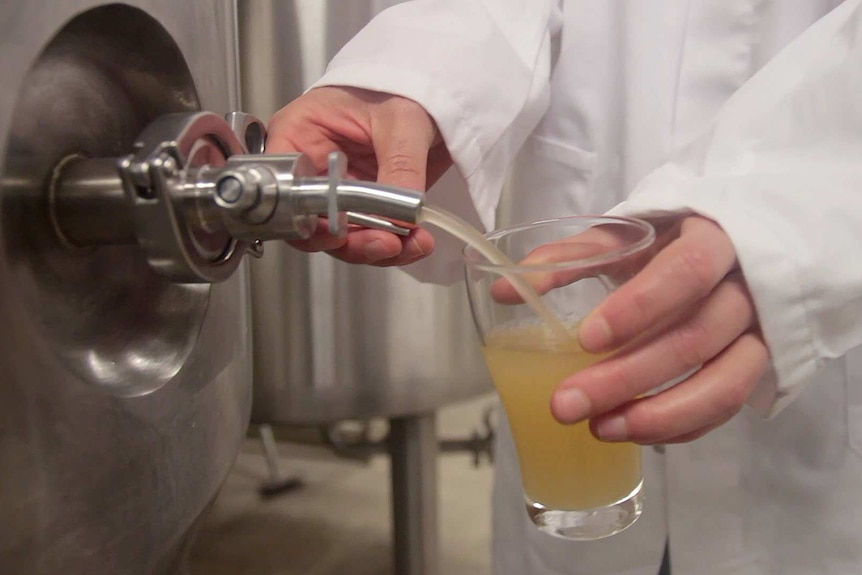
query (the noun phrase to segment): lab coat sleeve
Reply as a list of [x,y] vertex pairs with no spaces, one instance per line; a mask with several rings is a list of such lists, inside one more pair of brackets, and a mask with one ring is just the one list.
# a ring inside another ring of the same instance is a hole
[[492,219],[509,165],[527,136],[538,123],[548,104],[553,39],[562,23],[558,0],[414,0],[384,10],[355,36],[330,62],[324,75],[312,86],[343,85],[392,93],[414,100],[423,106],[434,119],[461,175],[466,179],[477,211],[486,227],[494,225]]
[[862,164],[862,13],[858,1],[847,1],[818,22],[787,47],[733,95],[720,112],[711,130],[669,163],[647,177],[613,213],[644,216],[658,216],[691,212],[711,218],[722,226],[732,240],[753,299],[772,360],[772,372],[762,380],[749,403],[764,416],[774,416],[792,400],[825,363],[862,344]]

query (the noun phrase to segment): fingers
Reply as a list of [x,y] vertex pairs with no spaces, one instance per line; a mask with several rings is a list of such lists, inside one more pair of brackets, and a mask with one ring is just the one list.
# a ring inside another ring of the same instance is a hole
[[768,366],[768,350],[759,334],[749,332],[739,338],[720,355],[708,363],[696,374],[673,387],[654,396],[635,400],[611,412],[592,418],[591,429],[596,436],[606,441],[632,441],[643,444],[684,442],[699,437],[730,419],[741,409]]
[[349,263],[371,264],[382,267],[405,265],[417,261],[431,252],[434,246],[434,240],[430,233],[418,227],[411,232],[409,236],[403,237],[378,230],[366,229],[348,233],[346,239],[346,243],[341,247],[328,251],[330,255]]
[[422,191],[441,176],[453,163],[431,116],[417,102],[389,94],[354,88],[340,87],[321,87],[310,91],[278,111],[270,121],[267,153],[286,153],[300,151],[309,157],[320,174],[326,170],[326,158],[332,151],[341,150],[348,156],[350,173],[364,179],[376,180],[382,183]]
[[732,275],[718,287],[692,315],[664,332],[570,377],[561,384],[552,399],[552,413],[562,423],[572,423],[613,409],[635,397],[640,396],[707,363],[752,326],[755,321],[754,308],[742,277],[738,273]]
[[310,252],[326,251],[330,255],[348,263],[359,264],[372,264],[378,266],[404,265],[419,260],[434,250],[434,240],[430,233],[420,228],[413,230],[409,236],[403,237],[379,230],[371,229],[355,229],[340,237],[330,235],[325,229],[327,223],[321,222],[318,227],[322,230],[306,240],[288,242],[291,246],[303,251]]
[[[578,236],[581,241],[562,241],[546,244],[534,250],[517,264],[539,269],[528,272],[521,272],[516,274],[526,281],[538,295],[543,295],[553,289],[570,284],[575,281],[596,275],[602,271],[593,267],[576,265],[577,262],[608,252],[608,247]],[[512,304],[523,303],[523,299],[506,276],[494,281],[490,289],[493,299],[499,303]],[[541,270],[542,265],[572,262],[558,270],[551,265],[547,271]]]
[[[431,170],[430,178],[436,179],[452,164],[433,121],[420,105],[410,100],[388,94],[352,88],[322,87],[310,91],[281,109],[270,121],[267,153],[303,152],[311,161],[318,174],[327,170],[327,157],[333,151],[339,150],[347,154],[349,177],[425,191],[427,170]],[[331,237],[321,225],[317,232],[308,240],[288,242],[295,248],[309,252],[324,251],[346,262],[386,266],[410,263],[430,253],[435,245],[432,236],[425,230],[416,230],[405,238],[377,230],[351,228],[345,237]]]
[[710,293],[713,289],[736,264],[735,250],[726,234],[714,222],[698,217],[688,217],[682,224],[680,236],[657,254],[643,270],[613,293],[584,320],[579,331],[579,338],[584,348],[594,353],[618,348],[677,314],[680,309],[687,309]]
[[308,156],[320,172],[325,171],[327,154],[339,149],[339,141],[362,141],[367,138],[352,119],[351,115],[362,110],[363,104],[346,91],[335,88],[325,87],[312,90],[286,105],[274,114],[267,127],[266,153],[275,154],[301,152]]
[[[644,444],[691,441],[726,422],[743,407],[768,365],[768,350],[756,328],[757,321],[755,309],[741,273],[736,270],[735,249],[717,224],[699,217],[686,217],[675,236],[636,276],[607,298],[582,325],[579,335],[584,348],[593,351],[617,350],[615,355],[565,380],[552,398],[551,412],[564,424],[589,418],[593,434],[606,441],[633,441]],[[669,389],[647,395],[664,384],[687,374],[692,374]]]
[[425,192],[429,152],[437,136],[437,130],[433,121],[424,109],[415,102],[402,98],[391,98],[377,105],[378,111],[371,116],[371,130],[372,140],[378,166],[377,181],[381,183]]
[[[576,235],[542,245],[534,249],[524,258],[518,262],[518,266],[529,266],[536,271],[518,273],[533,289],[539,295],[582,279],[601,275],[621,282],[644,265],[649,252],[645,252],[642,257],[636,256],[614,261],[613,252],[631,244],[639,238],[631,238],[632,231],[623,226],[608,224],[592,227]],[[502,277],[491,286],[491,295],[497,303],[512,304],[523,303],[522,297],[507,278]],[[606,261],[596,260],[604,256]]]
[[335,250],[345,245],[348,237],[331,235],[328,231],[328,223],[324,220],[318,220],[317,229],[313,235],[307,239],[303,240],[288,240],[287,243],[291,246],[301,251],[308,252],[314,252]]

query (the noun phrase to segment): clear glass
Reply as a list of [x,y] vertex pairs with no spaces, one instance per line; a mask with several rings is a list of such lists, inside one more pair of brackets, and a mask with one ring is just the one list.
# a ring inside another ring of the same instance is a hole
[[[639,446],[631,443],[606,443],[595,439],[585,421],[571,426],[560,424],[550,415],[551,393],[564,378],[607,357],[582,351],[577,340],[577,327],[592,309],[619,285],[634,275],[651,257],[655,233],[650,223],[630,218],[574,216],[525,224],[492,232],[484,236],[511,260],[513,267],[492,263],[474,247],[465,248],[466,284],[473,316],[481,341],[484,357],[509,420],[518,455],[528,515],[540,530],[566,539],[593,540],[616,534],[635,522],[642,510],[642,477]],[[528,305],[521,294],[526,283],[540,298]],[[549,315],[558,322],[550,326]]]

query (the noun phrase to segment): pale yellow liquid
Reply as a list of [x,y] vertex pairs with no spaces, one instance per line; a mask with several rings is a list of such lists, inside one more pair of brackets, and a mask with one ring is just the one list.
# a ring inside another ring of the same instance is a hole
[[[602,356],[588,354],[577,344],[576,327],[569,331],[556,315],[545,305],[527,282],[516,274],[504,274],[521,297],[535,312],[540,320],[535,325],[514,329],[503,329],[486,335],[485,358],[508,416],[517,448],[526,496],[532,501],[555,510],[584,510],[611,504],[624,498],[636,488],[641,479],[639,447],[633,444],[600,442],[591,435],[586,422],[570,426],[559,424],[550,414],[550,399],[553,391],[564,378],[600,360]],[[425,206],[418,219],[420,223],[430,223],[457,237],[478,251],[491,263],[502,266],[513,266],[512,262],[476,229],[447,211]]]
[[555,510],[582,510],[607,505],[621,500],[635,489],[641,480],[640,447],[630,443],[605,443],[593,438],[586,422],[570,425],[559,424],[550,413],[550,401],[552,392],[564,378],[599,361],[603,356],[583,352],[574,336],[563,342],[548,338],[548,332],[537,325],[501,330],[488,334],[483,350],[487,364],[509,419],[518,454],[525,494],[532,501]]

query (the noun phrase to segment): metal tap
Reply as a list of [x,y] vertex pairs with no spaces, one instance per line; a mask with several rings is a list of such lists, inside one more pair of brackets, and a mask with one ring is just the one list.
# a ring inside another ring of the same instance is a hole
[[319,217],[328,218],[328,233],[342,236],[351,224],[382,229],[405,236],[416,223],[424,201],[421,193],[370,182],[346,180],[346,157],[338,151],[328,156],[328,175],[319,176],[308,157],[302,154],[263,155],[266,133],[263,124],[251,115],[235,112],[224,118],[209,112],[166,114],[149,125],[139,137],[131,154],[121,158],[84,158],[70,155],[56,167],[49,189],[49,213],[60,240],[74,247],[136,243],[144,250],[151,267],[176,281],[185,283],[216,282],[229,278],[245,253],[260,256],[264,240],[306,239],[317,230]]

